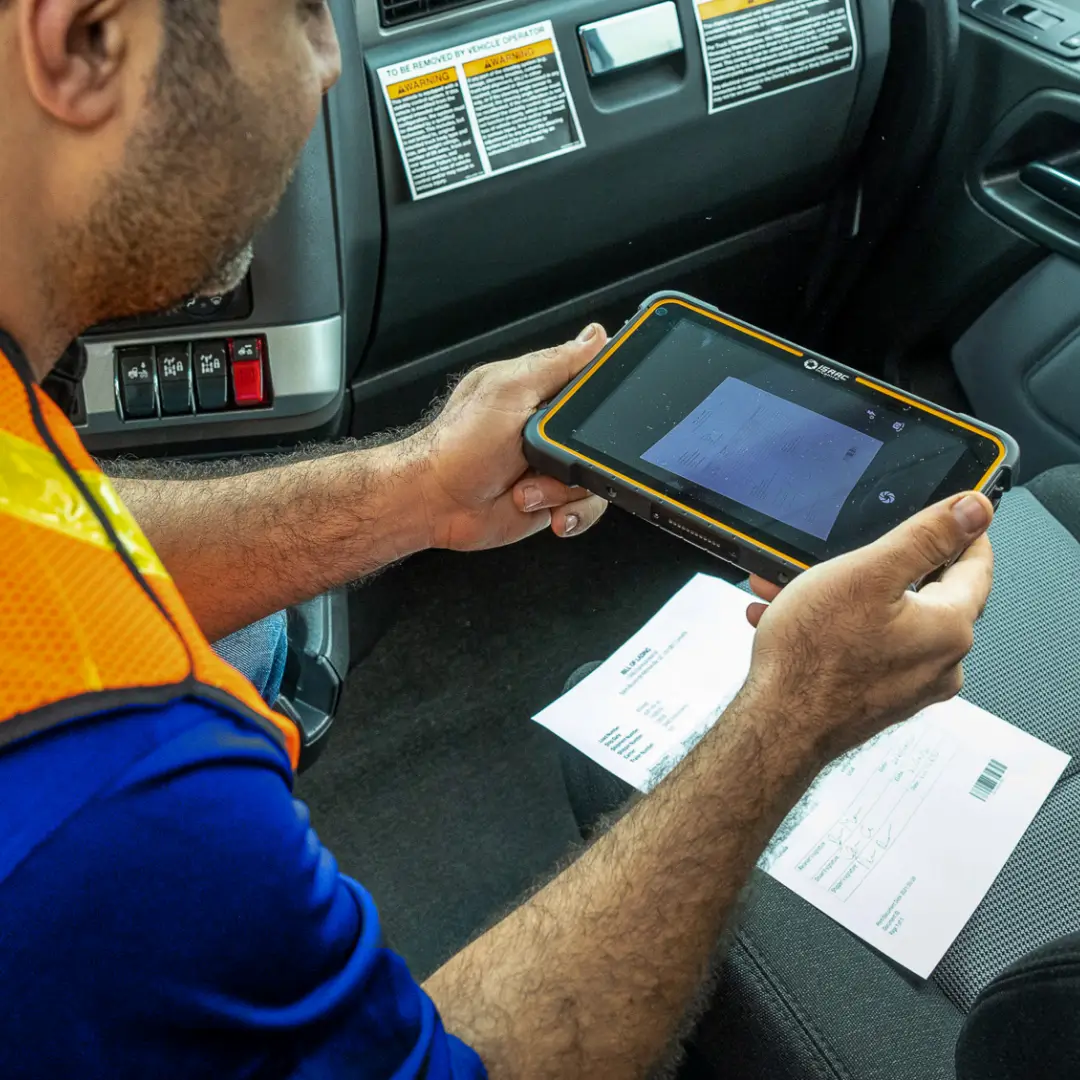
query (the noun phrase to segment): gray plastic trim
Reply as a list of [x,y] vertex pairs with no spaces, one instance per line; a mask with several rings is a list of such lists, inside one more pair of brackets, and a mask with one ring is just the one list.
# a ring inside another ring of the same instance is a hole
[[982,421],[1007,429],[1019,442],[1023,451],[1023,478],[1032,477],[1059,464],[1080,460],[1080,266],[1059,256],[1050,256],[1001,295],[955,344],[952,353],[953,365],[975,412]]
[[356,380],[352,384],[353,403],[362,409],[372,398],[398,390],[431,374],[466,370],[478,362],[514,348],[534,334],[542,334],[551,326],[570,323],[584,323],[607,305],[647,295],[686,275],[747,252],[773,244],[820,227],[825,215],[820,207],[814,207],[731,237],[659,264],[645,272],[617,279],[604,286],[567,301],[548,306],[527,317],[509,322],[495,329],[416,359]]
[[624,0],[535,0],[525,4],[481,4],[386,31],[380,28],[375,5],[357,7],[358,27],[372,81],[378,67],[546,19],[553,21],[587,149],[420,201],[411,201],[386,107],[380,96],[373,103],[381,161],[385,233],[377,330],[358,375],[367,377],[457,345],[501,323],[530,317],[536,296],[558,303],[603,286],[613,273],[642,273],[666,255],[680,255],[825,199],[844,175],[879,87],[888,43],[888,0],[859,0],[860,69],[709,116],[703,60],[691,3],[676,4],[686,49],[661,60],[591,80],[577,45],[577,27],[622,14],[635,5]]
[[[313,426],[322,421],[319,415],[339,402],[344,392],[343,320],[336,316],[305,324],[265,328],[243,326],[242,330],[176,328],[168,333],[157,332],[114,339],[93,339],[86,342],[87,368],[83,383],[87,421],[78,428],[87,437],[120,433],[145,436],[156,432],[171,432],[171,438],[188,438],[222,434],[222,425],[230,425],[229,435],[257,432],[269,427],[268,421],[312,416]],[[273,407],[131,421],[120,419],[115,384],[115,347],[146,343],[159,344],[174,341],[201,341],[233,336],[253,336],[266,335],[274,402]]]

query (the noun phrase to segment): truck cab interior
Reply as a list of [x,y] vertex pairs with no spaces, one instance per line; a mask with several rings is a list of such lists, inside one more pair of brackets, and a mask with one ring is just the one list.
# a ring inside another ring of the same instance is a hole
[[[197,459],[260,454],[413,424],[458,373],[569,338],[592,319],[615,331],[652,291],[678,288],[758,326],[1011,432],[1022,448],[1020,469],[1059,551],[1052,588],[1060,633],[1076,635],[1080,606],[1072,572],[1080,561],[1080,0],[711,0],[434,0],[331,0],[345,63],[278,214],[259,237],[249,280],[232,295],[198,300],[159,316],[96,327],[84,337],[86,370],[67,388],[71,414],[88,448],[100,458],[174,456]],[[326,843],[381,904],[388,938],[422,978],[539,879],[581,839],[561,781],[557,749],[529,717],[555,697],[574,668],[609,654],[698,569],[726,574],[726,565],[614,511],[580,542],[540,538],[512,549],[467,556],[434,552],[290,612],[291,649],[282,704],[304,728],[308,768],[297,784]],[[1053,809],[1033,826],[1047,850],[1010,879],[979,925],[1001,948],[963,942],[928,982],[914,980],[773,882],[759,881],[722,971],[717,1039],[735,1077],[965,1078],[1020,1076],[956,1057],[973,1003],[1010,962],[1080,927],[1080,778],[1070,765]],[[550,22],[546,92],[569,114],[559,152],[544,152],[556,121],[507,155],[489,132],[481,155],[453,92],[404,75],[416,61]],[[765,16],[780,9],[807,25],[827,17],[822,62],[790,62]],[[1080,722],[1080,664],[1046,676],[1071,683],[1073,712],[1033,731],[1075,754]],[[775,48],[771,68],[730,66],[732,20],[756,18],[747,49]],[[1022,932],[1028,901],[1052,862],[1056,908]],[[1045,613],[1017,611],[1016,641],[1036,631]],[[458,144],[423,138],[453,112]],[[994,1021],[979,1028],[986,1040],[1008,1026]]]

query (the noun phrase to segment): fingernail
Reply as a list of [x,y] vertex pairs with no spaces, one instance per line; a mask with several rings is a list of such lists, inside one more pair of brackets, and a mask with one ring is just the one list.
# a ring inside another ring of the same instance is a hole
[[989,520],[989,515],[983,502],[972,495],[967,495],[957,502],[952,508],[952,512],[965,532],[973,534],[978,532],[985,528]]
[[526,485],[522,491],[524,511],[531,512],[539,509],[543,501],[542,491],[536,485]]
[[593,340],[597,332],[597,324],[591,323],[582,330],[578,335],[576,339],[577,343],[582,344],[586,344]]
[[568,514],[565,519],[563,536],[569,536],[576,532],[580,525],[580,517],[576,514]]

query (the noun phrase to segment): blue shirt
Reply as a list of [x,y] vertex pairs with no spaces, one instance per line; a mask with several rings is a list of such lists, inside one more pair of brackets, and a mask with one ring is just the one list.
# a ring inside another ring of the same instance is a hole
[[342,873],[312,830],[306,808],[292,798],[289,764],[282,750],[255,724],[209,704],[185,700],[166,707],[109,712],[52,730],[0,754],[0,1076],[7,1080],[65,1077],[154,1080],[389,1077],[470,1080],[486,1075],[477,1054],[444,1031],[436,1010],[397,955],[383,947],[372,897]]

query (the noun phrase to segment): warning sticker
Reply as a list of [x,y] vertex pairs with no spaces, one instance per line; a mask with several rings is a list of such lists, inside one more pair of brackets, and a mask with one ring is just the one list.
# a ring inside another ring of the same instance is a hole
[[581,148],[585,145],[550,20],[534,25],[377,69],[413,199],[422,198]]
[[854,69],[857,58],[857,41],[849,0],[707,0],[694,4],[706,63],[710,112],[715,112]]

